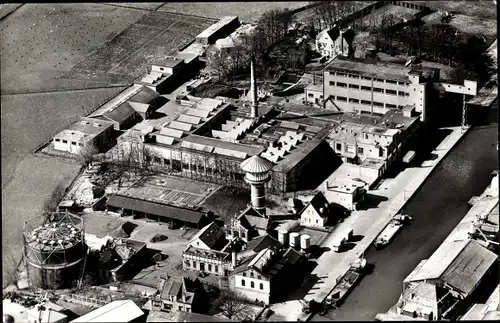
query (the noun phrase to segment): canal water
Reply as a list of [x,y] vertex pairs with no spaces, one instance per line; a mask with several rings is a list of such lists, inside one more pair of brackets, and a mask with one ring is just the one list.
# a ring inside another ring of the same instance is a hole
[[374,266],[371,274],[365,276],[349,295],[339,309],[329,311],[325,316],[315,315],[311,320],[374,320],[377,313],[386,311],[396,303],[402,291],[402,282],[421,260],[429,258],[469,210],[468,201],[472,196],[481,194],[491,181],[492,170],[498,169],[497,132],[497,124],[470,129],[467,134],[442,161],[405,206],[404,211],[415,218],[413,223],[403,229],[387,247],[381,250],[369,249],[365,255],[368,263]]

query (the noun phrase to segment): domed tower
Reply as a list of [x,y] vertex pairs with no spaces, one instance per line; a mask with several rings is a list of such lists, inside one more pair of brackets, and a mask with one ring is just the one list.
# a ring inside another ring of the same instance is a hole
[[251,185],[251,199],[252,207],[262,215],[266,217],[265,198],[265,184],[270,180],[270,176],[269,172],[272,168],[274,166],[273,163],[259,156],[256,155],[252,157],[247,159],[241,163],[240,167],[246,174],[245,178],[245,182]]

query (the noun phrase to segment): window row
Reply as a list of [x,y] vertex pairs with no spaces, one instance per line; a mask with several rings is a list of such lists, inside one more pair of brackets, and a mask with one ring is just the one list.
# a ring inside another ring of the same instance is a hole
[[[207,264],[207,271],[212,272],[212,266],[213,268],[213,272],[219,272],[219,266],[217,265]],[[193,260],[191,266],[189,260],[186,260],[185,263],[187,267],[192,267],[193,269],[197,269],[197,262]],[[200,262],[200,270],[204,271],[205,264],[202,262]]]
[[383,93],[392,95],[397,96],[395,95],[402,96],[409,96],[408,92],[386,89],[375,87],[365,86],[361,86],[354,84],[349,84],[342,82],[329,81],[330,86],[335,86],[343,88],[357,89],[359,90],[360,89],[364,91],[371,91],[379,93]]
[[[362,103],[360,104],[367,105],[372,105],[372,101],[365,100],[361,100],[354,98],[348,98],[341,96],[332,96],[332,99],[338,101],[343,102],[347,102],[357,104]],[[405,106],[401,105],[398,105],[386,103],[385,106],[387,108],[393,108],[393,109],[397,108],[401,109]],[[384,103],[375,101],[373,101],[373,106],[382,107],[384,107]]]
[[[250,288],[255,288],[255,284],[252,280],[250,283]],[[244,288],[246,285],[246,283],[244,279],[241,280],[241,284]],[[263,283],[260,283],[259,285],[259,289],[262,290],[263,290]]]
[[[64,140],[64,139],[62,140],[58,138],[55,138],[56,143],[57,142],[61,142],[67,144],[68,142],[68,140]],[[71,144],[76,146],[77,145],[81,147],[85,146],[82,144],[84,143],[79,143],[72,141]]]
[[[250,276],[251,278],[255,278],[254,275],[254,273],[252,272],[250,272]],[[262,279],[261,275],[257,275],[257,279]],[[243,276],[247,277],[246,276],[246,272],[243,272]]]
[[371,80],[378,82],[393,84],[404,85],[409,85],[410,83],[402,81],[389,80],[389,79],[374,78],[366,76],[362,76],[351,74],[339,72],[331,72],[332,75],[356,79]]

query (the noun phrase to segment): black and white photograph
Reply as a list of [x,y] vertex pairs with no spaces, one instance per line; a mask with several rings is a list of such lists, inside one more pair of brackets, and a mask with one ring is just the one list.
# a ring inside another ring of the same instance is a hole
[[116,2],[0,3],[0,51],[3,323],[150,322],[443,321],[500,320],[499,255],[499,201],[497,0],[337,1]]

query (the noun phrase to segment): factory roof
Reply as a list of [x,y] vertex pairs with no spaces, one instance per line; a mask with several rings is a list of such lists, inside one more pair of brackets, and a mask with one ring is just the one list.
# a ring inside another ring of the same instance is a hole
[[356,180],[349,178],[341,177],[337,176],[336,172],[333,172],[327,180],[325,180],[326,185],[325,189],[327,190],[340,192],[345,193],[355,194],[357,192],[357,188],[365,186],[365,182],[361,180]]
[[237,16],[224,16],[217,22],[213,24],[206,29],[197,36],[195,37],[200,38],[202,38],[209,37],[216,32],[228,24],[235,20],[239,20]]
[[181,208],[168,205],[151,202],[118,195],[112,195],[107,202],[108,206],[127,209],[144,213],[191,223],[198,224],[203,217],[203,213],[198,211]]
[[389,111],[384,114],[378,121],[376,125],[390,128],[395,129],[400,129],[403,131],[407,130],[412,124],[417,123],[420,121],[419,116],[411,117],[404,116],[402,111],[394,109],[389,109]]
[[152,64],[155,65],[170,68],[172,68],[181,64],[184,64],[184,60],[181,58],[170,56],[168,56],[164,58],[164,59],[156,61]]
[[[233,152],[236,157],[244,155],[246,157],[256,155],[262,150],[262,148],[246,145],[224,141],[222,140],[192,134],[184,139],[183,143],[190,143],[206,147],[211,147],[215,149],[220,148],[227,150],[227,154]],[[184,145],[187,149],[189,145]]]
[[467,295],[472,292],[482,278],[497,258],[495,254],[482,246],[474,240],[460,240],[458,241],[445,241],[423,265],[416,271],[412,272],[405,281],[418,281],[434,279],[439,279],[463,293]]
[[127,101],[136,94],[144,88],[144,85],[137,84],[133,84],[133,85],[127,88],[112,99],[100,107],[95,111],[88,116],[90,117],[99,116],[104,114],[107,111]]
[[197,239],[200,239],[204,243],[211,249],[219,250],[221,240],[225,245],[225,240],[221,238],[221,234],[222,230],[215,222],[211,222],[211,223],[202,228],[190,241],[191,242]]
[[273,248],[277,248],[281,247],[281,243],[277,240],[268,234],[266,234],[266,235],[255,238],[250,241],[247,245],[247,249],[257,253],[264,249],[271,247]]
[[79,120],[73,123],[67,128],[58,133],[55,137],[71,137],[77,140],[85,139],[90,140],[101,133],[114,126],[110,121],[101,120],[92,118],[82,117]]
[[387,79],[405,82],[408,82],[408,73],[412,70],[403,64],[393,63],[372,60],[349,58],[338,56],[328,64],[325,69],[328,71],[335,71],[367,76],[375,78]]
[[155,99],[159,96],[159,93],[145,86],[143,86],[138,92],[132,95],[127,101],[132,102],[147,104],[149,105]]
[[243,161],[240,166],[241,168],[244,172],[253,173],[265,173],[269,171],[274,167],[273,163],[266,159],[257,155],[255,155]]
[[93,311],[82,316],[70,322],[74,323],[83,322],[103,322],[101,323],[110,322],[130,322],[145,314],[133,301],[129,300],[117,300],[110,303]]
[[120,123],[126,120],[136,113],[136,112],[131,106],[128,102],[125,102],[121,104],[107,111],[106,111],[101,115],[99,117],[107,119],[116,122]]
[[319,146],[323,143],[323,141],[315,138],[309,140],[305,140],[301,143],[297,145],[297,147],[288,154],[284,156],[282,160],[278,162],[278,164],[275,168],[276,171],[288,172],[298,165],[300,163],[305,160],[305,158]]

